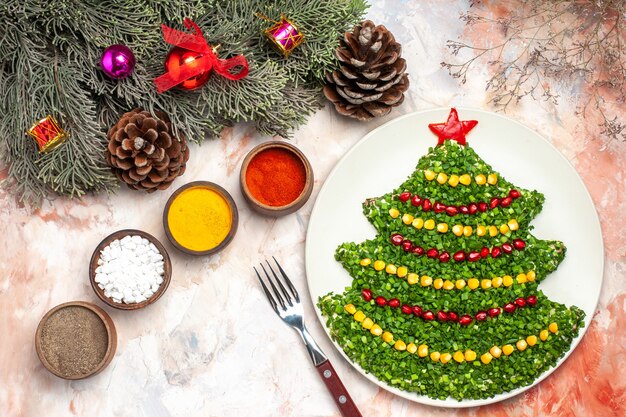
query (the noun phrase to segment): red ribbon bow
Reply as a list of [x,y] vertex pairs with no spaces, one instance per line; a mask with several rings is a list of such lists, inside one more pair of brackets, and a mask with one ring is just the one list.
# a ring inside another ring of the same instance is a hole
[[[187,33],[162,25],[163,35],[165,42],[184,49],[196,52],[202,55],[193,61],[193,66],[185,63],[179,67],[175,74],[169,72],[158,77],[154,80],[158,92],[161,93],[171,88],[192,77],[196,76],[205,71],[209,71],[213,69],[219,74],[228,79],[233,80],[238,80],[247,76],[249,71],[247,59],[242,55],[238,55],[229,59],[219,59],[208,44],[197,24],[188,18],[184,18],[184,25],[195,33]],[[239,71],[232,71],[237,67],[241,67]]]

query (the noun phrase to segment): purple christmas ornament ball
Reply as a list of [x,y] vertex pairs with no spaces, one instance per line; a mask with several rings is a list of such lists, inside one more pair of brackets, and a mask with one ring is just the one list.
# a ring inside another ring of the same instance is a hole
[[121,79],[130,75],[133,71],[136,63],[134,54],[127,46],[120,44],[115,44],[106,48],[103,53],[100,60],[100,65],[105,74],[109,77],[115,79]]

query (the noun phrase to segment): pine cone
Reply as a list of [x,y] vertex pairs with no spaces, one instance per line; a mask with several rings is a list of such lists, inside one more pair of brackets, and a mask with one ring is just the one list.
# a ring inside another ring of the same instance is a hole
[[324,93],[328,100],[334,103],[336,109],[340,114],[358,119],[363,121],[388,114],[392,108],[401,104],[404,99],[404,93],[408,88],[409,84],[405,58],[401,58],[401,45],[395,41],[393,34],[382,25],[377,26],[372,22],[368,20],[353,29],[352,33],[346,32],[335,53],[341,64],[340,69],[326,75],[327,83],[324,87]]
[[189,155],[189,151],[184,137],[176,138],[171,134],[171,122],[165,113],[156,111],[156,117],[142,109],[138,108],[124,114],[114,127],[109,129],[107,136],[109,141],[106,153],[106,159],[116,176],[131,188],[151,192],[167,189],[176,177],[184,174]]

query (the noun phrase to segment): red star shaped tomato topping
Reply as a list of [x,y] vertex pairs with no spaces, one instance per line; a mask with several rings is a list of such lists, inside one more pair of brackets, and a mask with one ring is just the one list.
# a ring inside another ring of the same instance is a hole
[[475,120],[459,121],[458,115],[455,108],[451,108],[447,121],[444,123],[429,124],[429,127],[432,132],[438,136],[438,145],[442,145],[445,140],[455,140],[462,145],[466,145],[466,139],[465,135],[479,123]]

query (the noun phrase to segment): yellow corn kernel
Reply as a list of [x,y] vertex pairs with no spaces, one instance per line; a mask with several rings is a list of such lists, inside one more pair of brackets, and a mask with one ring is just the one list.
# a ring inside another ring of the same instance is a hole
[[354,320],[358,321],[359,322],[363,322],[366,316],[365,315],[362,311],[358,310],[353,316]]
[[407,267],[403,266],[397,268],[397,276],[401,278],[406,276],[408,274],[408,270]]
[[526,341],[522,339],[516,342],[516,346],[518,350],[523,351],[527,348],[528,345]]
[[364,267],[369,266],[371,263],[372,262],[370,258],[365,258],[360,260],[359,264]]
[[476,352],[473,351],[469,349],[465,351],[464,356],[465,360],[469,362],[475,361],[477,356]]
[[447,182],[448,178],[448,177],[445,173],[441,172],[437,175],[436,181],[441,184],[445,184]]
[[430,181],[431,181],[435,178],[436,174],[431,170],[425,170],[424,173],[425,178]]
[[419,357],[426,357],[428,354],[428,346],[424,344],[423,344],[418,347],[418,353]]
[[492,284],[492,281],[489,279],[482,279],[481,282],[481,288],[486,289],[487,289],[491,288]]
[[448,180],[448,184],[453,187],[456,187],[458,184],[460,179],[458,175],[452,174]]
[[470,175],[466,174],[464,174],[459,177],[459,182],[464,185],[470,185],[471,181],[471,179]]
[[486,365],[490,363],[493,358],[493,356],[489,353],[488,352],[481,355],[480,359],[482,363]]
[[503,283],[503,279],[500,277],[496,277],[492,278],[492,287],[497,288],[499,288]]
[[479,284],[480,284],[478,279],[474,278],[470,278],[467,283],[468,287],[473,290],[477,288],[478,288]]
[[452,229],[453,234],[457,236],[462,236],[463,234],[463,226],[459,224],[455,225],[454,225]]
[[401,340],[395,341],[394,348],[399,351],[403,351],[406,350],[406,343]]
[[383,332],[382,328],[379,325],[375,324],[374,324],[370,330],[370,333],[375,336],[380,336]]
[[493,173],[487,176],[487,183],[491,185],[495,185],[496,184],[498,179],[497,174]]
[[502,352],[502,351],[499,347],[494,345],[491,349],[490,347],[489,353],[495,358],[499,358],[501,356]]
[[420,281],[421,285],[425,287],[428,286],[432,285],[433,281],[434,280],[430,277],[426,275],[422,275],[424,276],[421,276]]
[[384,342],[388,343],[392,341],[393,341],[393,336],[390,332],[386,331],[382,333],[382,338]]
[[416,229],[420,229],[422,228],[424,224],[424,220],[421,218],[414,218],[413,223],[412,221],[412,226],[416,228]]
[[419,281],[419,277],[418,274],[414,273],[410,273],[407,277],[407,281],[410,285],[414,285],[415,284]]
[[480,225],[476,227],[476,235],[480,237],[485,236],[487,232],[486,226]]
[[511,286],[513,283],[513,278],[511,277],[512,276],[506,275],[502,277],[503,281],[503,284],[507,287]]
[[435,227],[435,222],[433,219],[429,219],[424,222],[424,228],[428,230],[433,230]]
[[548,327],[549,331],[552,333],[556,333],[558,330],[558,326],[556,322],[552,322]]
[[527,282],[527,278],[526,274],[522,273],[521,273],[517,275],[516,279],[519,284],[522,284]]
[[356,307],[352,304],[347,304],[344,308],[345,311],[352,315],[354,315],[356,312]]
[[409,343],[406,347],[407,352],[411,353],[412,354],[416,353],[418,349],[417,345],[416,345],[413,343]]
[[437,224],[437,231],[441,233],[446,233],[448,230],[448,224],[446,223],[441,223]]
[[532,282],[535,281],[536,277],[536,275],[535,271],[530,270],[532,271],[527,272],[526,276],[527,276],[528,281]]
[[531,335],[526,338],[526,343],[530,346],[532,347],[533,346],[537,343],[537,336],[533,335]]
[[461,363],[465,360],[463,352],[459,351],[458,351],[454,353],[453,358],[456,362]]
[[508,356],[514,351],[514,347],[512,345],[508,344],[502,347],[502,352],[507,356]]
[[519,225],[516,219],[510,219],[507,224],[508,224],[509,229],[512,231],[518,230],[519,229]]
[[492,225],[488,227],[488,229],[490,237],[494,237],[498,235],[498,228],[496,226]]
[[499,229],[499,232],[502,234],[507,234],[510,230],[509,226],[506,224],[502,224]]
[[444,364],[449,362],[452,358],[452,355],[449,353],[442,353],[440,357],[440,362]]
[[395,275],[397,272],[397,268],[396,266],[392,264],[388,264],[385,268],[385,270],[388,274]]
[[402,220],[404,224],[409,225],[413,223],[414,217],[410,214],[405,214],[402,216]]
[[458,279],[455,284],[456,288],[460,290],[463,289],[466,285],[466,281],[462,279]]
[[450,290],[454,289],[455,285],[454,283],[449,280],[445,280],[443,284],[443,289],[446,290]]
[[545,329],[540,332],[540,337],[541,341],[546,341],[549,335],[549,334],[548,330],[545,330]]
[[475,177],[475,182],[479,185],[483,185],[485,184],[487,180],[485,176],[486,175],[480,174]]
[[389,215],[393,218],[397,218],[400,214],[399,210],[395,209],[396,208],[391,208],[389,211]]
[[378,271],[384,270],[386,265],[384,261],[380,260],[376,260],[374,263],[374,269]]
[[436,362],[439,361],[441,356],[439,352],[433,352],[431,353],[430,354],[430,359]]
[[370,318],[366,317],[363,321],[362,323],[362,327],[369,330],[370,329],[373,327],[374,323]]
[[439,278],[438,278],[434,280],[433,285],[435,289],[441,289],[443,286],[443,279]]
[[467,225],[468,226],[464,226],[463,230],[463,234],[465,237],[469,237],[471,236],[473,232],[473,228],[471,226]]

